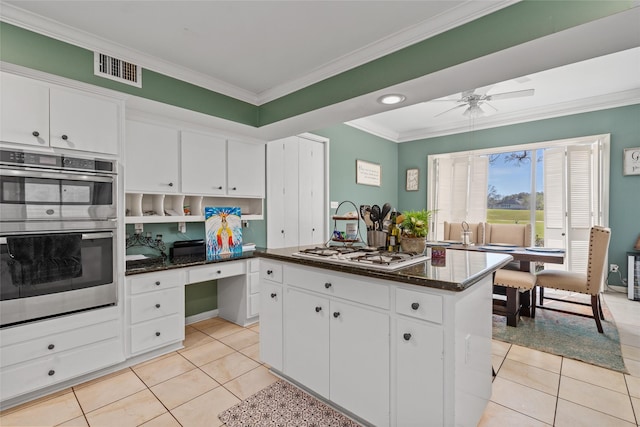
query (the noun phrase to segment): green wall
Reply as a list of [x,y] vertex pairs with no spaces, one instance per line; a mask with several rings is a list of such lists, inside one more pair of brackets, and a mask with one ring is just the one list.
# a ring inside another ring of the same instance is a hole
[[[427,155],[522,144],[563,139],[600,134],[611,134],[611,149],[609,201],[609,222],[612,232],[609,254],[609,262],[619,264],[626,278],[626,252],[632,249],[640,231],[640,223],[637,216],[640,211],[640,176],[623,176],[622,171],[623,148],[640,147],[640,104],[568,116],[460,134],[414,141],[400,144],[398,148],[398,168],[401,175],[407,168],[420,167],[420,187],[418,192],[407,192],[398,187],[398,201],[402,209],[426,208],[427,199]],[[617,278],[612,276],[612,282]]]

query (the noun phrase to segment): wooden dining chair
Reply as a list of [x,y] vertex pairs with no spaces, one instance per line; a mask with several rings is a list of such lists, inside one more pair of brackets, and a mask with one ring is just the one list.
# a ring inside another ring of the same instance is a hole
[[[444,221],[444,235],[443,240],[449,240],[462,241],[462,232],[463,230],[461,222],[450,222]],[[469,229],[472,233],[472,242],[475,244],[484,244],[484,227],[483,223],[468,223]]]
[[[550,288],[591,295],[591,303],[564,301],[592,307],[592,316],[574,312],[562,310],[540,305],[540,308],[594,318],[599,333],[603,333],[601,321],[604,317],[601,306],[600,291],[605,270],[610,237],[610,229],[598,226],[593,226],[590,231],[587,273],[579,273],[557,270],[543,270],[536,274],[536,286],[540,287],[541,299],[545,288]],[[536,301],[533,297],[532,310],[536,308]]]

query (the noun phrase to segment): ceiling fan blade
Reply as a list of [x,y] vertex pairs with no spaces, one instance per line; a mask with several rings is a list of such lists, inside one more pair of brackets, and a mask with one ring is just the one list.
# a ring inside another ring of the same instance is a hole
[[530,96],[534,95],[535,89],[528,89],[526,90],[514,91],[510,92],[506,92],[489,95],[486,96],[486,100],[497,100],[514,98],[521,97]]
[[483,116],[485,113],[479,105],[471,105],[463,112],[463,116],[478,117]]
[[498,110],[498,109],[489,103],[485,101],[484,103],[483,101],[483,105],[486,105],[490,107],[497,112]]
[[453,110],[463,107],[467,107],[467,104],[461,104],[454,107],[437,114],[437,115],[434,116],[434,118],[442,115]]

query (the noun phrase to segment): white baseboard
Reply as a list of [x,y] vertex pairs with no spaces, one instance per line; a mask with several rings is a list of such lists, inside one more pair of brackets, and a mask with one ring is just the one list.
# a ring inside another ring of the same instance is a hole
[[213,309],[215,310],[212,310],[196,314],[196,315],[186,317],[185,320],[185,325],[187,325],[219,316],[219,312],[218,309]]

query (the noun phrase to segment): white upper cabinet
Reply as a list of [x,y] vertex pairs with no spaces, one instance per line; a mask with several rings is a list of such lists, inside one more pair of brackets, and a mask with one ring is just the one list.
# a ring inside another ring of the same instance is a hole
[[0,83],[0,140],[4,142],[11,142],[45,147],[49,147],[49,87],[44,83],[2,72]]
[[227,151],[227,194],[232,197],[251,197],[264,198],[265,192],[265,146],[262,144],[249,143],[236,140],[228,140]]
[[182,193],[188,194],[217,195],[225,195],[227,186],[226,177],[226,140],[219,137],[191,132],[181,131],[181,161]]
[[178,166],[179,145],[178,130],[154,124],[128,120],[126,124],[125,159],[125,170],[126,176],[125,187],[127,192],[141,192],[164,193],[170,194],[178,192],[179,175]]
[[119,154],[119,128],[121,109],[121,104],[116,100],[72,89],[55,86],[36,80],[2,72],[0,89],[1,109],[0,114],[1,118],[0,137],[2,141],[44,147],[53,147],[108,154]]

